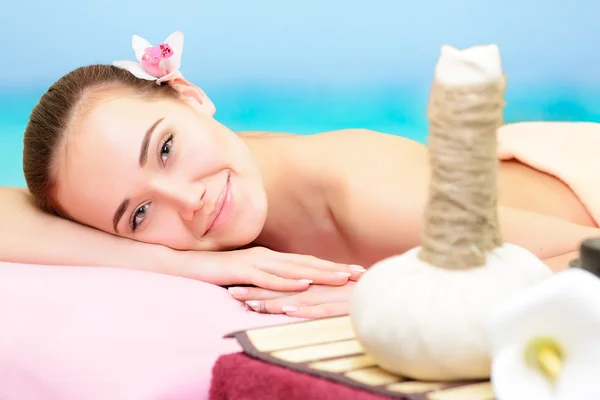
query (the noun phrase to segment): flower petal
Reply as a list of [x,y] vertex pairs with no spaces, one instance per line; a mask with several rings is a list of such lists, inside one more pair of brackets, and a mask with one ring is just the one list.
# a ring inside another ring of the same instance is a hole
[[134,61],[126,60],[121,61],[117,61],[112,63],[116,67],[128,70],[131,73],[138,78],[153,81],[157,79],[154,77],[145,72],[142,66],[138,63]]
[[132,40],[132,46],[136,56],[136,57],[139,63],[140,62],[142,57],[144,54],[145,50],[149,47],[153,47],[152,44],[145,39],[137,35],[133,35]]
[[[496,396],[501,399],[509,399],[513,398],[567,400],[575,398],[600,398],[600,382],[597,378],[596,367],[600,362],[600,308],[600,280],[595,275],[580,269],[568,269],[514,296],[492,312],[486,327],[493,359],[491,376]],[[549,337],[556,341],[564,354],[563,367],[553,385],[525,362],[525,347],[534,337]]]
[[565,358],[564,368],[554,382],[549,381],[540,373],[525,363],[524,350],[522,346],[514,346],[508,347],[499,352],[494,359],[492,367],[492,383],[494,394],[497,399],[525,399],[548,400],[600,399],[600,382],[597,378],[597,366],[600,359],[600,346],[596,343],[590,345],[584,345],[570,351]]
[[176,31],[167,37],[164,42],[168,44],[176,55],[179,54],[180,56],[183,51],[184,39],[184,35],[182,31]]
[[157,78],[157,83],[160,84],[164,82],[170,81],[180,77],[182,78],[180,71],[173,71],[166,75],[158,79]]
[[161,61],[166,68],[169,73],[179,70],[181,66],[181,62],[184,42],[184,35],[182,31],[176,31],[170,35],[165,39],[165,43],[169,45],[173,51],[173,56],[169,58]]
[[565,400],[580,399],[600,399],[600,381],[598,378],[598,366],[600,363],[600,341],[594,342],[580,343],[578,347],[566,355],[565,360],[566,365],[564,370],[559,376],[559,392],[560,396],[556,396],[557,399]]
[[492,385],[495,397],[499,399],[532,399],[543,400],[552,398],[551,393],[551,388],[548,381],[539,373],[525,363],[524,350],[522,346],[514,345],[503,349],[495,356],[492,365]]
[[600,304],[600,280],[595,275],[580,269],[570,269],[557,274],[510,298],[503,304],[494,310],[486,322],[486,329],[492,356],[498,351],[513,344],[525,342],[532,338],[540,335],[553,337],[563,346],[568,346],[572,343],[591,340],[595,341],[600,340],[596,333],[600,331],[600,308],[596,305]]

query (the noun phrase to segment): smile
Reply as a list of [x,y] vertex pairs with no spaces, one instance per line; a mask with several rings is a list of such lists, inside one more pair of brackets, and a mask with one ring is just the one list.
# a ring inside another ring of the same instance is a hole
[[226,183],[221,192],[217,200],[213,213],[214,217],[209,226],[205,234],[205,235],[219,228],[226,220],[230,212],[231,206],[232,195],[231,194],[231,186],[230,175],[228,175]]

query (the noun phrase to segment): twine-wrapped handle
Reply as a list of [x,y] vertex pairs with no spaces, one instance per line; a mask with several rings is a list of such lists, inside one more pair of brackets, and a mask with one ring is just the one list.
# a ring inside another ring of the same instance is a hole
[[428,109],[429,127],[428,145],[430,154],[431,177],[422,238],[422,249],[419,256],[422,260],[439,267],[449,269],[465,269],[484,265],[488,253],[502,244],[497,213],[497,130],[502,123],[504,101],[505,79],[503,77],[490,82],[468,86],[444,85],[436,81],[432,87]]

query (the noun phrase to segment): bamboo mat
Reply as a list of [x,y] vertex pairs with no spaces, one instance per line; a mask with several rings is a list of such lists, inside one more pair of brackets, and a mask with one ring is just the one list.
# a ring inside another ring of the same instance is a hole
[[409,400],[493,400],[494,396],[489,381],[451,382],[428,382],[416,381],[392,374],[379,368],[371,357],[365,354],[363,348],[355,337],[349,316],[338,317],[305,321],[232,333],[226,337],[237,339],[245,353],[260,360],[327,379],[382,395]]

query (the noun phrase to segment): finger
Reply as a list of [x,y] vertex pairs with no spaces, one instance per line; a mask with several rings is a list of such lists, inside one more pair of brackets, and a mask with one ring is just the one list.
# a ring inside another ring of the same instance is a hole
[[289,254],[291,261],[297,264],[303,265],[323,270],[342,272],[350,273],[353,279],[359,278],[366,270],[362,266],[354,264],[337,263],[312,256],[299,255],[295,254]]
[[293,317],[312,319],[315,319],[347,315],[349,314],[349,302],[343,302],[329,303],[312,306],[283,306],[282,311],[287,315]]
[[302,265],[322,270],[347,274],[349,273],[349,279],[356,281],[366,272],[365,268],[359,265],[353,264],[349,264],[337,263],[325,260],[312,256],[289,255],[293,257],[296,264]]
[[302,292],[285,292],[252,287],[231,287],[227,289],[231,295],[236,299],[241,301],[254,300],[268,300],[275,299],[297,294]]
[[294,296],[280,297],[276,298],[266,299],[253,299],[245,301],[245,305],[250,308],[254,311],[259,313],[272,314],[284,314],[284,306],[300,307],[299,300],[297,295]]
[[273,275],[289,279],[294,279],[298,280],[303,279],[307,279],[312,281],[312,283],[334,286],[340,286],[345,284],[351,276],[351,272],[331,270],[325,270],[294,263],[284,263],[280,262],[276,264],[272,263],[263,265],[256,265],[256,268]]
[[244,272],[245,276],[245,281],[255,286],[265,289],[289,292],[297,292],[306,290],[312,282],[310,279],[288,279],[253,268],[249,268]]
[[318,285],[312,286],[307,290],[300,293],[290,294],[287,296],[277,296],[267,299],[250,299],[245,301],[246,305],[257,312],[275,314],[280,314],[284,312],[284,308],[291,311],[290,307],[297,307],[295,308],[315,306],[324,304],[343,303],[347,303],[354,287],[355,282],[349,282],[342,287],[335,287]]
[[284,309],[287,307],[293,307],[298,308],[315,304],[319,304],[324,302],[321,296],[315,296],[310,293],[305,292],[293,295],[275,297],[268,299],[251,299],[245,301],[246,306],[259,313],[274,314],[280,314],[285,313]]
[[351,275],[349,279],[353,281],[358,281],[366,271],[366,269],[360,265],[352,264],[353,265],[349,265],[349,267]]

